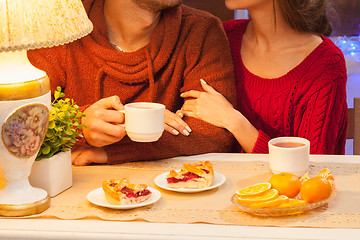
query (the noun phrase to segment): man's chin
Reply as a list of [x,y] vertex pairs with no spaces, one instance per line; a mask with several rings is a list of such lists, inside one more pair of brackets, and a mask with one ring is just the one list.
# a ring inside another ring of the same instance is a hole
[[176,7],[182,4],[182,0],[166,0],[168,1],[162,0],[164,1],[156,0],[147,0],[149,1],[141,0],[133,0],[138,6],[148,11],[157,12],[170,8]]
[[175,0],[171,1],[168,2],[170,2],[168,6],[165,6],[161,9],[159,9],[160,11],[165,10],[171,8],[177,7],[181,5],[182,4],[182,0]]

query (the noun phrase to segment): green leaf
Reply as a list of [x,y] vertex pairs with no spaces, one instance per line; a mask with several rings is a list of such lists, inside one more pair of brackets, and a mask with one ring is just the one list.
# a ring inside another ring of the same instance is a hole
[[58,117],[62,118],[66,115],[62,112],[59,112],[58,115]]
[[52,138],[54,135],[54,130],[52,129],[48,129],[45,136],[47,138]]
[[53,129],[55,126],[55,122],[54,121],[49,119],[48,129]]
[[51,149],[49,145],[44,145],[44,146],[41,150],[42,154],[48,154],[49,153]]
[[55,91],[54,96],[55,100],[56,99],[60,98],[60,95],[61,93],[57,91]]
[[[65,105],[61,106],[60,110],[63,112],[65,112],[69,109],[69,106],[68,105]],[[63,113],[65,114],[67,113]]]

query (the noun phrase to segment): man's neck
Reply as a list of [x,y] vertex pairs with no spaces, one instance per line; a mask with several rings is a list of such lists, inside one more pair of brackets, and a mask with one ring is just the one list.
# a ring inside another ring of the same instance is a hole
[[160,17],[160,12],[150,12],[141,8],[132,1],[106,0],[104,6],[104,13],[110,42],[126,52],[130,52],[135,51],[147,45],[150,41],[151,34],[158,24]]

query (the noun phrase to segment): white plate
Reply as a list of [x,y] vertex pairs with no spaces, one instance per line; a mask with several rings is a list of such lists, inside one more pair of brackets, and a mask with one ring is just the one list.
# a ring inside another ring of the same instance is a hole
[[160,199],[161,197],[161,193],[157,190],[153,188],[149,187],[148,188],[152,193],[150,197],[150,198],[143,202],[137,204],[119,205],[112,204],[108,202],[105,196],[105,194],[102,188],[98,188],[88,193],[87,197],[88,201],[89,201],[94,204],[100,206],[115,209],[130,209],[149,205],[154,203]]
[[178,188],[180,189],[172,188],[168,187],[166,178],[169,173],[168,171],[157,176],[154,180],[155,184],[159,187],[167,190],[179,192],[188,193],[192,193],[204,191],[216,188],[220,186],[225,182],[226,178],[223,174],[216,172],[214,172],[214,176],[212,185],[209,187],[198,189],[194,189]]

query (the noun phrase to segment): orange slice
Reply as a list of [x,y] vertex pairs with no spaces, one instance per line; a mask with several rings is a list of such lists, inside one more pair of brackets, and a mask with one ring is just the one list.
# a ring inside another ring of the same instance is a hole
[[240,205],[245,205],[257,203],[268,201],[276,198],[279,196],[279,192],[275,189],[270,189],[260,194],[252,196],[238,196],[237,201]]
[[239,190],[236,193],[237,196],[253,196],[258,195],[265,192],[266,191],[270,189],[271,189],[271,184],[268,182],[262,182],[264,183],[260,183],[249,186]]
[[289,201],[289,199],[288,197],[284,195],[281,195],[278,197],[268,201],[262,202],[251,204],[250,203],[249,207],[256,208],[272,208],[277,207],[281,204],[285,203]]
[[279,207],[277,208],[292,207],[299,206],[307,204],[308,203],[304,200],[302,200],[290,198],[289,197],[288,201],[283,203],[276,207]]

